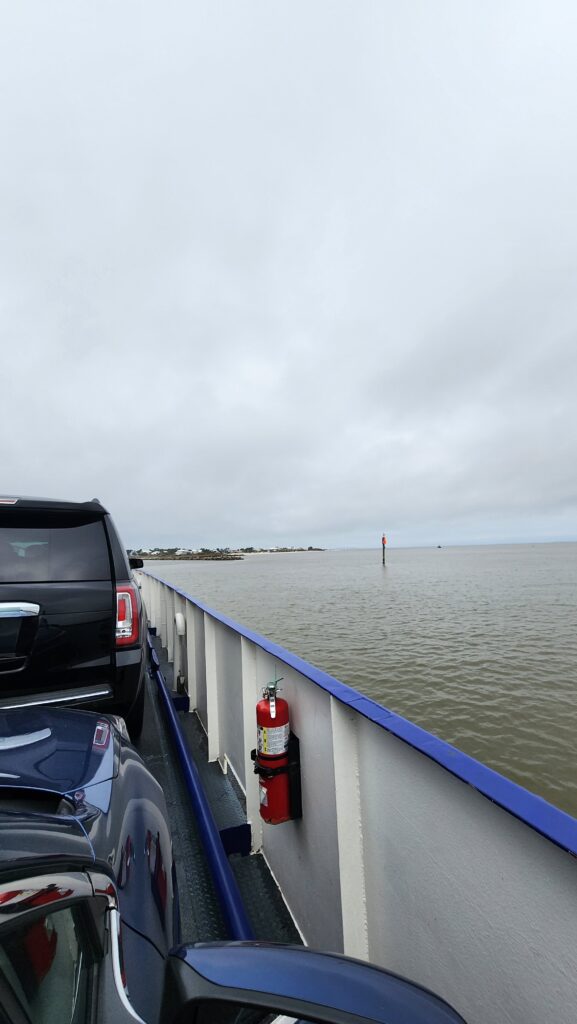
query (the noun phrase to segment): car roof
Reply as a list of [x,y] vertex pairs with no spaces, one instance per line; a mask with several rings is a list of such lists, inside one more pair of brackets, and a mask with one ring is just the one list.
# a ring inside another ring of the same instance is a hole
[[84,511],[102,514],[107,514],[106,510],[98,499],[93,499],[83,502],[77,502],[60,499],[12,495],[0,495],[0,508],[31,509],[43,509],[57,511],[61,510],[70,511]]
[[12,876],[27,873],[42,873],[44,867],[67,869],[93,866],[95,861],[94,850],[81,825],[75,817],[51,818],[31,813],[0,811],[0,879],[8,874]]

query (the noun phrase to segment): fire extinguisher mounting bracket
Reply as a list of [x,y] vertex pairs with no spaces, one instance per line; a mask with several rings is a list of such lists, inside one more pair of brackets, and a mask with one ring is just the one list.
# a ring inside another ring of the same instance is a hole
[[254,748],[251,752],[251,757],[254,762],[255,760],[254,773],[263,778],[272,778],[279,775],[289,773],[289,765],[277,767],[267,767],[259,765],[256,761],[256,751]]
[[297,736],[291,731],[289,735],[288,752],[288,764],[279,767],[265,766],[258,763],[256,748],[251,751],[251,758],[254,763],[254,773],[264,779],[271,779],[279,775],[288,774],[290,814],[290,820],[302,819],[302,798],[300,764],[300,742]]

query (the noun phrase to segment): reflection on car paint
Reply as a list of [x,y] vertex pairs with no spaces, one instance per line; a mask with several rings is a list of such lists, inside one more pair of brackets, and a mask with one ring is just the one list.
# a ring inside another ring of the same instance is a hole
[[130,878],[131,865],[135,858],[134,845],[131,836],[128,835],[122,848],[120,860],[120,865],[118,870],[117,883],[119,889],[124,889]]
[[159,833],[154,837],[149,829],[146,835],[145,852],[148,859],[151,873],[151,886],[154,900],[158,910],[163,927],[165,922],[168,888],[167,875],[163,860]]
[[10,913],[44,906],[65,898],[72,894],[73,890],[69,888],[63,888],[55,884],[50,884],[41,889],[16,889],[0,893],[0,913]]

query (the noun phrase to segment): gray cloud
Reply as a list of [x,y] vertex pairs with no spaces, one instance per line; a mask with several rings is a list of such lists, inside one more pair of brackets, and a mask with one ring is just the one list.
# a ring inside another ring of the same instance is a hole
[[274,4],[105,2],[96,6],[30,1],[4,7],[0,48],[0,203],[0,335],[2,347],[2,491],[100,498],[113,510],[128,543],[248,544],[273,543],[370,544],[385,527],[393,543],[422,543],[575,538],[575,381],[577,366],[577,136],[576,10],[568,2],[476,4],[456,2]]

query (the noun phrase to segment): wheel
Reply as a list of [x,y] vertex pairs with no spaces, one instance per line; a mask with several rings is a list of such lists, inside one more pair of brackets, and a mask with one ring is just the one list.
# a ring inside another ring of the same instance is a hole
[[135,702],[125,717],[125,721],[131,742],[136,742],[139,738],[142,732],[144,715],[146,687],[144,678]]

